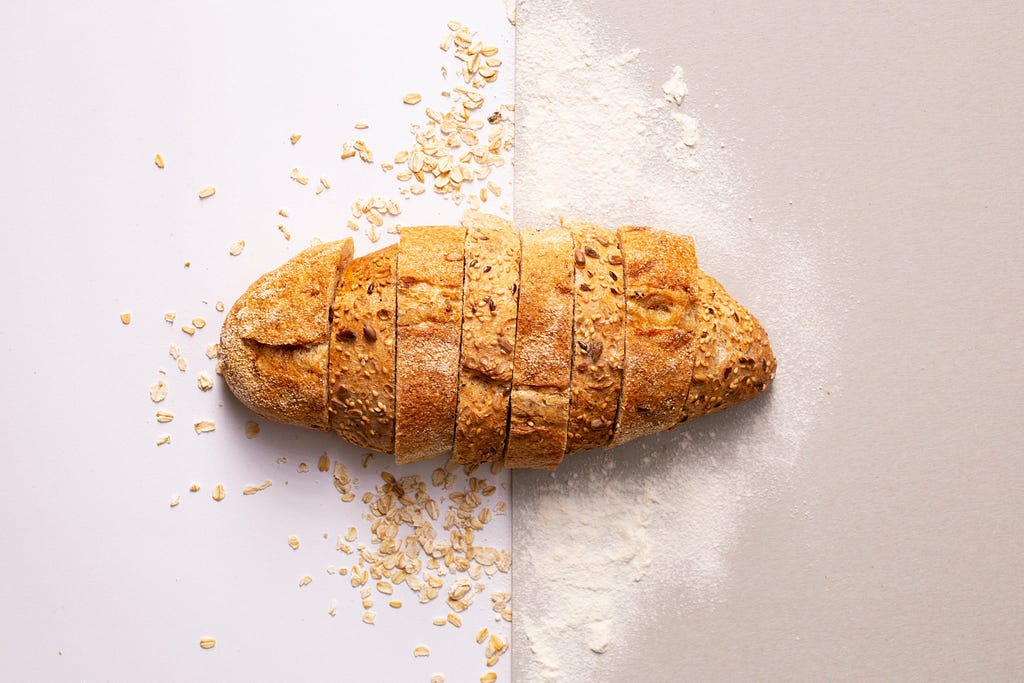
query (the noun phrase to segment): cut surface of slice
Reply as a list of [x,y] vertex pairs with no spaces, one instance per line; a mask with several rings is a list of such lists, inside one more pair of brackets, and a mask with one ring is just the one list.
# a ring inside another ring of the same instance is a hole
[[672,428],[681,422],[693,368],[694,336],[695,279],[697,267],[692,238],[639,226],[625,226],[618,229],[619,243],[622,251],[626,307],[625,360],[623,370],[623,385],[613,443],[617,445],[645,435]]
[[476,464],[501,459],[505,447],[508,411],[513,373],[513,354],[516,330],[520,251],[519,236],[508,221],[492,216],[470,213],[464,221],[466,228],[463,314],[458,407],[453,456],[455,463]]
[[621,388],[625,335],[625,306],[623,284],[623,261],[616,232],[586,222],[563,222],[569,230],[573,241],[574,289],[573,353],[570,407],[566,453],[607,445],[612,439]]
[[398,248],[397,244],[351,261],[339,280],[332,309],[332,331],[329,361],[329,398],[328,409],[331,428],[346,440],[361,447],[388,453],[394,452],[396,287],[396,268]]
[[568,231],[561,229],[542,230],[525,229],[520,231],[522,245],[520,267],[519,300],[508,442],[504,462],[507,467],[532,467],[554,469],[561,461],[565,452],[569,405],[569,391],[572,356],[573,303],[573,266],[572,241]]
[[397,281],[395,454],[397,463],[408,463],[441,455],[452,451],[456,419],[461,331],[465,228],[448,226],[427,226],[403,229],[398,250]]

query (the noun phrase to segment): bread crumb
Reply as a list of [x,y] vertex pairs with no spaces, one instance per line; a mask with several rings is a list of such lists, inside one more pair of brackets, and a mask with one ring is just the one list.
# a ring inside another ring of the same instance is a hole
[[217,358],[219,354],[219,343],[214,343],[207,346],[205,353],[206,357],[212,360]]

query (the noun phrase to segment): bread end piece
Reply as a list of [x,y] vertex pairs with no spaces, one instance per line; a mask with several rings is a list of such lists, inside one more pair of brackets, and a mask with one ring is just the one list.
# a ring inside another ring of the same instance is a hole
[[339,275],[352,258],[353,242],[348,239],[318,245],[305,250],[278,268],[265,274],[253,283],[231,308],[222,327],[218,359],[220,371],[232,393],[246,406],[261,416],[274,421],[326,431],[329,427],[327,408],[327,376],[329,341],[329,313]]
[[730,296],[719,282],[699,269],[696,278],[697,302],[696,318],[697,334],[692,380],[682,418],[683,422],[724,410],[755,397],[768,389],[775,378],[777,363],[765,330],[759,321],[743,306]]

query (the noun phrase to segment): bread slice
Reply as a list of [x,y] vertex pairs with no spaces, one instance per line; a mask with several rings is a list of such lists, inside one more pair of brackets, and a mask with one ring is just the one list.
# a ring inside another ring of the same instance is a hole
[[621,389],[625,334],[625,307],[623,283],[623,260],[615,232],[590,223],[574,221],[563,221],[563,226],[568,228],[573,239],[574,291],[573,356],[570,407],[566,453],[608,445],[612,437]]
[[332,332],[329,357],[329,396],[328,411],[331,428],[343,438],[361,447],[387,453],[394,453],[396,288],[396,268],[398,248],[396,244],[352,261],[339,279],[332,309]]
[[509,222],[498,217],[469,212],[462,222],[466,225],[464,292],[459,392],[453,459],[459,464],[477,464],[501,459],[504,452],[513,369],[513,354],[516,330],[520,253],[520,238]]
[[777,365],[764,329],[758,320],[743,306],[727,293],[719,282],[699,269],[696,274],[697,303],[695,313],[697,335],[692,379],[681,421],[691,420],[701,416],[721,411],[752,398],[767,389],[774,379]]
[[327,406],[328,376],[328,355],[330,332],[329,313],[340,273],[353,257],[352,239],[322,244],[305,250],[280,267],[263,275],[250,286],[229,311],[222,329],[219,352],[220,371],[232,392],[250,409],[270,420],[322,430],[330,429]]
[[522,247],[521,258],[518,314],[508,443],[504,463],[508,468],[532,467],[554,469],[561,461],[565,452],[569,405],[570,370],[572,362],[573,298],[573,252],[571,238],[567,230],[555,229],[541,231],[526,229],[520,231]]
[[397,463],[408,463],[449,453],[453,446],[458,394],[459,354],[461,336],[465,227],[429,226],[403,229],[399,245],[397,269],[397,307],[395,453]]
[[694,344],[693,323],[697,267],[692,238],[636,226],[625,226],[617,229],[623,259],[626,300],[625,362],[623,372],[623,385],[613,444],[618,445],[644,435],[672,428],[681,421],[693,367]]

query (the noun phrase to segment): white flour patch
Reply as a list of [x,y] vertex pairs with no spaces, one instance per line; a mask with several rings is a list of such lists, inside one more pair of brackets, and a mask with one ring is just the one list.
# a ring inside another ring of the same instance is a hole
[[[514,518],[516,654],[524,681],[600,681],[614,659],[644,637],[648,615],[666,609],[679,616],[694,606],[718,600],[729,573],[728,556],[751,510],[784,487],[799,459],[804,435],[822,406],[822,383],[832,343],[829,303],[819,267],[784,226],[761,226],[748,218],[758,212],[746,200],[749,184],[717,132],[700,121],[699,110],[714,105],[690,92],[678,67],[669,75],[646,72],[641,51],[623,47],[619,36],[595,23],[574,1],[528,2],[520,4],[517,78],[516,219],[521,225],[554,226],[561,215],[610,225],[642,224],[694,235],[699,261],[765,324],[779,362],[778,379],[768,396],[677,430],[613,450],[571,455],[556,473],[517,472]],[[691,83],[698,84],[700,74],[688,73]]]

